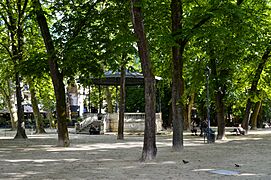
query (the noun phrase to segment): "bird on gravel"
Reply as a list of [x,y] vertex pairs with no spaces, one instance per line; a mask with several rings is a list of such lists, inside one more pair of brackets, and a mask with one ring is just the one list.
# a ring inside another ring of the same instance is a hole
[[184,164],[190,163],[188,162],[190,161],[182,160]]
[[235,164],[235,167],[240,167],[240,165],[239,164]]

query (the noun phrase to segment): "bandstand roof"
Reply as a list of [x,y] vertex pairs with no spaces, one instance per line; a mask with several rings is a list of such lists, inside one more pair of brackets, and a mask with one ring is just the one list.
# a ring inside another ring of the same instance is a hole
[[[92,84],[99,85],[108,85],[106,86],[113,85],[118,85],[120,84],[121,72],[118,72],[108,71],[106,72],[105,72],[103,77],[97,78],[91,78],[92,82]],[[132,72],[128,70],[126,70],[125,80],[125,84],[128,85],[144,85],[144,78],[143,74],[142,74],[138,72]],[[158,81],[162,79],[161,77],[155,77],[156,81]]]

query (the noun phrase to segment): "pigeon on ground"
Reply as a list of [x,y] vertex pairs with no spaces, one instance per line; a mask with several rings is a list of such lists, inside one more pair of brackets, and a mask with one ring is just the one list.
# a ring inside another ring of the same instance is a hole
[[185,164],[189,163],[189,161],[183,160],[184,165]]

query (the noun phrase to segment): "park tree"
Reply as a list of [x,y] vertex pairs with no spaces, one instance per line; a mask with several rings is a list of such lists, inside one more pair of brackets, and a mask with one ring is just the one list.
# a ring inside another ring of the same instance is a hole
[[[251,96],[256,95],[257,91],[257,87],[260,79],[261,74],[269,58],[269,55],[271,50],[270,45],[266,45],[269,46],[266,49],[256,70],[251,84],[251,88],[249,90],[249,96]],[[249,129],[248,130],[249,122],[249,117],[252,104],[251,98],[249,97],[247,101],[244,118],[242,122],[242,125],[246,132],[247,133]],[[256,111],[258,111],[257,108]]]
[[[261,60],[258,65],[256,70],[255,71],[254,76],[252,80],[250,89],[249,90],[249,97],[247,100],[246,108],[245,110],[245,114],[242,123],[243,128],[246,130],[246,134],[248,131],[250,110],[251,110],[252,104],[251,96],[253,96],[257,95],[257,93],[258,89],[257,89],[260,78],[261,75],[266,65],[269,58],[269,57],[271,50],[270,44],[267,44],[266,50],[264,52],[261,58]],[[260,102],[259,101],[256,107],[256,111],[258,111],[260,104]]]
[[[244,1],[229,2],[213,1],[197,2],[174,1],[171,1],[172,25],[172,34],[175,41],[176,42],[173,46],[173,54],[172,58],[173,58],[172,64],[173,68],[180,68],[178,69],[173,69],[172,82],[172,101],[174,98],[176,102],[172,103],[173,113],[173,149],[178,151],[182,149],[183,143],[182,133],[183,121],[183,98],[182,98],[184,91],[183,70],[185,60],[190,58],[186,56],[187,48],[188,44],[190,44],[194,37],[202,34],[204,37],[204,31],[206,26],[211,23],[215,23],[214,18],[219,17],[227,16],[227,11],[225,10],[230,8],[228,7],[233,7],[240,6]],[[219,109],[223,109],[222,105]],[[224,118],[222,114],[220,118]],[[206,32],[210,32],[210,28],[209,30]],[[222,102],[220,97],[220,102]],[[177,114],[177,109],[179,111]],[[221,127],[223,128],[223,124]]]
[[28,52],[20,65],[20,71],[23,77],[25,77],[25,83],[28,84],[31,98],[31,101],[35,123],[35,129],[37,134],[46,133],[43,124],[43,119],[41,115],[39,106],[40,104],[39,90],[38,85],[42,82],[45,77],[49,75],[49,69],[46,58],[46,50],[40,33],[38,30],[38,24],[33,20],[34,16],[31,12],[28,17],[32,17],[32,20],[25,23],[27,27],[24,32],[25,36],[25,48]]
[[50,73],[54,87],[54,89],[56,100],[57,123],[58,125],[58,145],[61,146],[66,147],[70,145],[70,143],[67,126],[66,117],[66,106],[65,89],[63,81],[63,75],[59,70],[58,59],[52,37],[50,33],[48,24],[43,10],[41,4],[39,0],[34,0],[32,5],[39,25],[44,42],[47,51],[49,68],[50,69]]
[[[48,66],[46,63],[46,56],[45,52],[43,48],[40,48],[43,46],[35,47],[38,43],[35,45],[33,41],[32,43],[28,41],[28,42],[31,47],[32,48],[28,47],[28,51],[29,53],[25,58],[23,62],[20,67],[22,75],[25,77],[25,83],[28,84],[31,98],[31,104],[32,106],[35,123],[35,133],[40,134],[46,133],[44,127],[42,115],[41,116],[39,105],[40,104],[39,97],[39,93],[38,84],[40,84],[47,75],[48,74]],[[36,39],[37,42],[39,42],[39,39]]]
[[[209,63],[207,63],[210,68],[211,72],[210,71],[211,77],[210,75],[212,93],[214,98],[216,112],[216,116],[218,128],[218,132],[217,139],[225,139],[225,129],[226,125],[225,116],[226,103],[225,100],[228,93],[228,86],[230,86],[236,66],[233,64],[238,63],[242,54],[239,47],[240,47],[238,42],[242,41],[242,36],[238,35],[239,32],[232,27],[237,27],[240,20],[237,15],[239,8],[233,4],[232,7],[228,7],[223,9],[223,13],[226,14],[221,22],[221,18],[213,18],[212,24],[205,28],[210,28],[208,36],[204,39],[208,42],[205,46],[203,43],[203,49],[205,49],[208,56]],[[225,13],[229,9],[233,10],[232,13]],[[215,37],[220,37],[219,39]]]
[[[173,150],[177,151],[181,151],[183,148],[183,133],[184,121],[183,102],[182,98],[184,93],[184,89],[183,68],[185,58],[184,57],[185,48],[190,39],[194,36],[195,32],[202,26],[212,18],[212,14],[208,12],[213,10],[218,5],[214,5],[210,7],[204,3],[203,6],[206,6],[206,12],[200,12],[195,10],[198,9],[197,5],[191,3],[185,4],[185,2],[176,0],[171,0],[171,19],[172,25],[171,29],[172,33],[172,37],[175,42],[172,46],[172,110],[173,132]],[[191,16],[185,16],[186,13],[191,14]],[[186,10],[185,7],[190,7]],[[197,19],[193,18],[197,17]]]
[[[4,22],[10,23],[12,22],[16,24],[17,20],[19,28],[15,27],[19,33],[14,33],[14,37],[18,39],[23,39],[14,44],[15,49],[17,45],[20,50],[21,55],[18,62],[17,62],[16,66],[13,66],[14,62],[9,65],[6,72],[10,72],[11,73],[15,71],[19,73],[20,79],[19,77],[20,82],[23,78],[21,77],[26,77],[25,81],[31,79],[30,83],[34,82],[34,75],[39,76],[43,71],[38,66],[42,64],[39,60],[37,52],[43,52],[43,45],[39,43],[41,42],[37,31],[37,27],[35,23],[31,18],[32,15],[30,11],[30,6],[28,6],[28,1],[6,1],[11,4],[5,6],[5,2],[0,5],[8,12],[3,11],[2,17],[7,13],[7,18]],[[36,121],[39,116],[37,123],[37,129],[36,127],[37,132],[44,132],[44,129],[39,126],[41,123],[41,119],[39,114],[39,110],[37,106],[37,102],[34,96],[35,92],[32,85],[31,89],[30,87],[32,98],[32,105],[34,112],[33,111]],[[8,51],[7,45],[9,41],[6,40],[2,45],[6,48],[8,54],[12,57],[12,53]],[[4,34],[9,32],[12,27],[9,23],[4,30]],[[13,21],[8,20],[12,17],[14,17]],[[11,7],[15,10],[10,10]],[[37,59],[37,62],[32,60]],[[4,39],[2,37],[2,42]],[[17,68],[14,70],[15,67]]]
[[12,130],[16,130],[17,126],[16,127],[17,117],[15,106],[15,102],[14,97],[15,89],[13,81],[14,78],[12,69],[9,67],[12,67],[12,63],[11,59],[12,55],[11,56],[8,44],[7,40],[8,39],[3,37],[7,37],[7,31],[5,27],[6,26],[0,26],[0,31],[1,31],[0,35],[1,39],[0,46],[0,55],[1,59],[0,72],[0,79],[1,83],[0,88],[0,93],[3,97],[3,99],[5,103],[5,107],[8,111],[10,115],[11,123],[11,128]]
[[268,121],[269,117],[268,114],[269,114],[268,110],[270,97],[270,85],[269,87],[270,81],[270,75],[269,77],[270,71],[270,63],[267,62],[264,69],[261,74],[257,88],[257,89],[256,93],[251,96],[251,101],[253,104],[252,108],[251,106],[252,111],[251,118],[250,116],[251,128],[253,130],[257,130],[255,129],[260,128],[264,127],[263,124],[264,121]]
[[[219,3],[219,1],[213,1],[201,3],[193,2],[171,1],[171,21],[172,25],[171,29],[172,33],[173,41],[168,40],[166,44],[172,46],[172,55],[165,54],[163,55],[173,59],[171,64],[172,68],[171,74],[168,74],[167,78],[170,77],[172,78],[172,100],[171,98],[173,113],[173,148],[177,151],[181,150],[183,146],[183,141],[182,134],[184,122],[183,121],[184,115],[184,94],[185,90],[184,86],[185,82],[183,76],[183,69],[185,62],[189,60],[190,57],[188,53],[187,54],[188,49],[193,48],[190,41],[194,41],[194,37],[198,36],[202,31],[202,35],[206,34],[203,28],[211,22],[213,18],[218,17],[223,15],[223,9],[227,9],[231,6],[241,5],[242,1],[228,3],[228,2],[223,3]],[[157,37],[157,32],[161,37],[161,33],[165,41],[166,39],[163,31],[156,31],[150,28],[150,33],[148,34],[151,38],[150,42],[156,42],[152,39],[158,39],[151,36],[154,31]],[[163,29],[167,29],[170,27],[168,25],[170,21],[164,21],[161,15],[161,18],[166,26],[161,25],[161,27],[166,27]],[[155,6],[155,3],[150,3],[145,9],[150,9]],[[160,43],[155,43],[158,44],[157,51],[163,52],[163,48],[159,48]],[[189,97],[193,97],[193,90],[191,95],[185,95]],[[152,45],[151,48],[152,52],[156,52],[155,51]],[[193,100],[191,100],[190,105],[190,110],[192,105]],[[161,4],[169,4],[169,2],[164,2]],[[166,9],[170,8],[167,6],[162,6]],[[149,25],[149,27],[158,27]],[[159,26],[159,22],[155,23]],[[157,11],[150,11],[155,13]],[[211,29],[206,29],[209,31]],[[159,61],[156,62],[159,64]],[[189,14],[188,16],[185,14]]]
[[120,87],[120,94],[119,113],[118,131],[118,139],[124,139],[124,120],[125,104],[126,88],[125,84],[126,66],[125,68],[126,64],[125,61],[121,66],[121,70]]
[[[212,69],[213,83],[214,92],[219,92],[219,89],[214,87],[216,82],[220,85],[216,87],[225,87],[220,89],[224,89],[222,95],[223,97],[221,102],[224,104],[224,111],[227,110],[227,115],[230,120],[230,113],[236,110],[239,112],[234,115],[236,120],[242,113],[241,108],[245,106],[244,101],[249,98],[256,99],[251,96],[246,96],[249,88],[249,83],[252,79],[251,76],[257,64],[259,58],[256,54],[262,51],[266,42],[265,38],[258,38],[260,37],[264,37],[265,32],[268,32],[266,28],[268,27],[263,14],[265,3],[263,2],[254,3],[253,6],[248,2],[241,5],[243,6],[234,6],[230,8],[230,4],[220,11],[225,15],[220,18],[215,17],[212,21],[205,26],[205,31],[207,35],[204,41],[213,43],[209,45],[203,42],[201,45],[203,47],[203,51],[209,52],[208,54],[213,51],[212,60],[210,59],[213,63]],[[221,133],[217,133],[219,134],[218,138],[222,138]],[[219,117],[226,117],[224,115]]]
[[172,33],[173,37],[176,42],[176,43],[172,48],[172,104],[173,138],[173,149],[176,151],[180,151],[183,147],[183,124],[184,122],[183,117],[184,119],[183,112],[183,106],[181,100],[184,91],[183,68],[183,54],[186,42],[185,40],[179,39],[176,38],[176,33],[181,30],[182,26],[183,10],[183,6],[182,1],[175,0],[171,0],[171,9],[172,29]]
[[7,50],[13,63],[14,72],[15,76],[16,91],[17,107],[17,117],[18,115],[17,132],[14,138],[27,138],[23,124],[23,117],[22,96],[20,84],[21,80],[21,74],[20,76],[19,66],[24,57],[24,24],[26,20],[26,13],[28,9],[28,0],[20,0],[14,1],[7,0],[0,3],[0,9],[1,7],[0,15],[5,26],[7,30],[6,33],[7,33],[5,38],[9,40],[4,41],[7,42],[6,46],[6,50]]
[[132,17],[134,28],[135,34],[137,38],[137,42],[138,50],[144,77],[145,91],[145,119],[144,142],[142,155],[141,160],[143,161],[147,160],[151,160],[155,158],[157,153],[156,141],[155,132],[156,131],[155,124],[155,88],[154,83],[155,85],[155,80],[150,59],[148,47],[148,40],[147,40],[144,28],[142,8],[142,0],[131,0],[132,8]]
[[27,81],[28,83],[31,96],[31,102],[33,110],[34,117],[35,119],[36,129],[36,133],[39,134],[46,133],[43,125],[43,121],[42,118],[38,104],[38,101],[36,93],[35,82],[32,81],[34,80],[30,78],[29,77]]
[[[172,75],[172,67],[171,58],[172,60],[171,46],[175,43],[171,35],[171,22],[170,5],[170,1],[159,0],[155,1],[148,0],[144,4],[144,23],[148,39],[149,45],[149,51],[150,51],[153,69],[154,74],[162,78],[162,80],[156,83],[156,95],[157,101],[156,106],[161,105],[162,114],[165,127],[171,127],[171,114],[171,105],[172,101],[170,91],[171,93]],[[157,106],[157,110],[161,108]]]
[[6,52],[6,50],[1,48],[0,52],[0,56],[2,60],[1,62],[0,75],[0,93],[3,97],[3,99],[5,103],[5,107],[6,107],[10,115],[11,123],[11,128],[12,130],[16,130],[16,127],[17,117],[15,109],[14,92],[15,89],[13,81],[12,80],[13,78],[12,71],[8,68],[12,66],[10,59],[10,57]]
[[38,81],[39,82],[35,84],[38,91],[37,94],[37,98],[42,105],[43,105],[42,109],[47,112],[47,116],[46,117],[49,122],[50,126],[50,128],[55,128],[56,122],[55,122],[56,120],[53,115],[55,108],[56,103],[53,85],[52,86],[52,81],[50,78],[49,74],[47,75],[45,75],[41,78],[37,79]]
[[[191,43],[187,46],[186,56],[190,58],[188,59],[184,65],[184,73],[185,85],[185,89],[183,97],[184,105],[184,130],[191,130],[192,117],[194,118],[198,118],[198,121],[194,123],[200,123],[199,120],[204,118],[206,111],[206,106],[205,108],[206,102],[206,68],[207,64],[206,63],[207,59],[206,54],[201,48],[202,47],[198,38],[196,37],[191,40]],[[194,114],[191,113],[194,108]]]
[[[184,117],[184,107],[183,96],[185,87],[184,86],[183,70],[185,59],[186,48],[189,41],[199,32],[200,28],[212,19],[214,15],[215,10],[219,8],[221,4],[215,1],[207,2],[200,4],[197,2],[186,2],[182,1],[172,0],[171,3],[171,19],[172,25],[171,29],[172,33],[172,37],[175,42],[172,46],[172,110],[173,132],[173,149],[176,151],[181,151],[183,148],[183,139]],[[189,16],[185,15],[188,14]]]
[[253,112],[251,116],[251,128],[252,130],[256,130],[257,128],[257,122],[258,116],[260,112],[260,110],[262,106],[262,101],[257,101],[255,105],[254,111]]
[[[200,43],[201,39],[205,39],[201,45],[208,55],[210,60],[209,66],[212,70],[212,74],[213,87],[215,98],[218,123],[218,139],[223,139],[225,130],[225,109],[227,109],[229,114],[232,110],[232,106],[242,106],[243,102],[239,102],[245,99],[244,91],[248,86],[247,79],[252,80],[250,74],[254,72],[245,70],[246,69],[253,70],[258,58],[256,54],[263,50],[264,44],[267,44],[266,38],[258,38],[261,37],[265,37],[266,32],[268,32],[268,24],[265,20],[267,11],[266,2],[262,1],[253,4],[246,2],[234,4],[226,4],[218,11],[216,16],[213,16],[212,20],[201,29],[206,32],[204,35],[198,34],[197,36]],[[249,95],[248,99],[252,98],[258,93],[254,93],[254,95]]]
[[265,68],[267,64],[270,52],[270,41],[269,36],[270,28],[270,23],[268,22],[269,10],[269,3],[266,1],[259,1],[256,3],[244,2],[241,9],[244,13],[242,15],[242,23],[240,20],[240,26],[238,26],[241,33],[246,34],[246,38],[238,43],[243,47],[242,58],[245,63],[241,64],[242,70],[242,74],[246,73],[247,76],[245,77],[239,73],[239,78],[242,77],[249,80],[248,82],[246,79],[246,86],[244,90],[246,94],[246,102],[244,115],[242,123],[243,128],[248,132],[249,121],[249,117],[251,109],[253,104],[256,103],[255,110],[257,111],[259,103],[258,103],[252,99],[258,99],[254,97],[260,96],[258,88],[261,77],[261,75]]
[[[66,77],[72,77],[78,75],[81,80],[89,79],[91,75],[95,74],[96,75],[101,73],[101,57],[103,57],[103,53],[101,50],[105,43],[104,36],[96,32],[102,32],[100,28],[100,22],[95,20],[99,15],[100,11],[103,7],[103,1],[97,1],[93,2],[85,1],[54,1],[47,4],[51,11],[54,18],[50,33],[49,25],[43,9],[39,1],[33,1],[33,6],[36,16],[44,41],[48,56],[48,61],[51,75],[54,87],[57,109],[56,107],[58,122],[59,144],[62,146],[69,146],[69,141],[66,120],[66,115],[65,111],[66,107],[65,102],[65,92],[63,80]],[[87,81],[83,84],[90,84]],[[94,32],[90,33],[86,34],[86,32]],[[97,38],[95,41],[92,39]],[[73,59],[79,59],[76,61]]]
[[128,64],[131,64],[132,56],[137,52],[133,46],[135,39],[132,33],[132,24],[130,20],[124,17],[129,14],[130,6],[129,2],[115,1],[111,1],[110,3],[106,4],[102,10],[100,15],[103,23],[100,23],[101,29],[106,29],[105,35],[107,34],[105,47],[104,45],[103,49],[104,53],[104,58],[107,60],[103,63],[104,65],[104,69],[109,69],[113,71],[118,71],[121,75],[119,86],[120,86],[119,111],[118,134],[117,139],[125,139],[123,134],[124,130],[124,119],[126,92],[125,78]]

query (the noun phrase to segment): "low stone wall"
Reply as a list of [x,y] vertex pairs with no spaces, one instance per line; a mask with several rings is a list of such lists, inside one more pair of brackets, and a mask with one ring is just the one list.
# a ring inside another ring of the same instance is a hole
[[[125,113],[124,118],[124,132],[144,132],[145,122],[145,113]],[[106,115],[106,118],[104,118],[104,132],[117,132],[118,130],[119,113],[111,113]],[[162,113],[156,113],[156,132],[158,132],[162,130]]]

